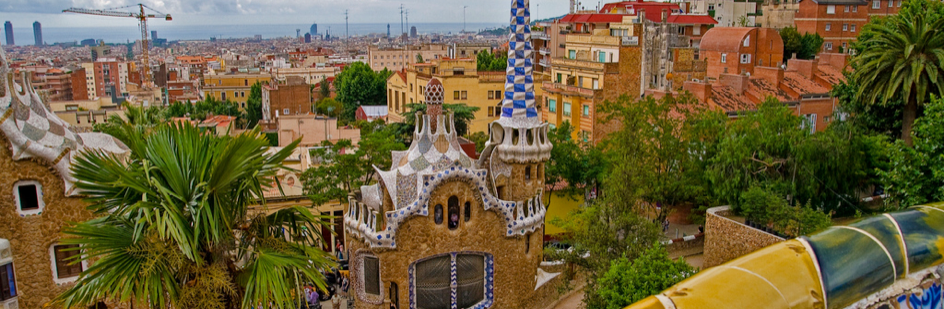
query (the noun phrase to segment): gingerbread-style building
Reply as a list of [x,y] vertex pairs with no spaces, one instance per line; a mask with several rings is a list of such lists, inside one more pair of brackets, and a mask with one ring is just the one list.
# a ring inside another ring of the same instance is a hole
[[547,281],[555,276],[541,268],[545,208],[542,203],[544,163],[549,159],[552,146],[547,138],[548,126],[540,120],[535,107],[533,86],[528,0],[513,0],[512,5],[512,26],[506,84],[501,118],[490,125],[490,139],[478,161],[473,161],[459,147],[452,116],[442,114],[443,95],[449,91],[435,78],[426,87],[427,114],[418,116],[413,142],[409,150],[392,153],[393,165],[388,171],[376,167],[380,178],[377,184],[366,186],[352,196],[344,218],[345,232],[351,256],[352,291],[358,308],[428,308],[534,308],[547,290],[554,289]]

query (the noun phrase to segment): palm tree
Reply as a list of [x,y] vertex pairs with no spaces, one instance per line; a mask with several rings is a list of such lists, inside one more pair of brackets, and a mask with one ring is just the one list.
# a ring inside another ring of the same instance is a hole
[[944,18],[939,18],[928,10],[907,10],[903,8],[901,14],[876,22],[870,23],[871,28],[868,35],[859,36],[864,40],[858,44],[866,46],[852,62],[856,70],[851,76],[860,87],[856,96],[870,104],[885,104],[896,98],[903,98],[906,104],[903,113],[902,133],[901,137],[908,145],[912,144],[911,131],[919,106],[924,104],[930,93],[940,94],[944,86],[944,22]]
[[163,124],[128,143],[133,155],[125,159],[98,152],[87,152],[79,156],[73,167],[76,184],[91,203],[90,209],[103,216],[65,229],[66,238],[60,243],[80,246],[82,253],[80,259],[92,264],[83,272],[75,285],[57,297],[56,302],[66,308],[87,306],[102,300],[132,302],[139,306],[158,308],[248,308],[260,304],[270,304],[279,308],[296,308],[301,285],[309,282],[324,288],[324,278],[318,271],[334,265],[332,257],[319,249],[320,233],[312,233],[325,221],[301,206],[284,209],[268,215],[249,213],[248,206],[258,201],[266,187],[276,185],[275,176],[282,163],[294,150],[298,141],[274,154],[267,155],[268,143],[256,129],[233,137],[218,137],[201,132],[190,124]]

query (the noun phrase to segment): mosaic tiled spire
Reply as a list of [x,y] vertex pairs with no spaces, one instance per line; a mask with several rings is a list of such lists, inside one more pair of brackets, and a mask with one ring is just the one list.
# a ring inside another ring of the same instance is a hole
[[431,128],[438,128],[438,117],[442,115],[442,107],[444,100],[444,88],[441,82],[437,79],[433,78],[428,83],[425,89],[426,114],[430,116]]
[[504,98],[502,104],[501,121],[513,120],[533,122],[540,123],[535,105],[534,83],[532,74],[534,65],[532,59],[533,49],[531,39],[529,0],[512,0],[510,23],[512,31],[509,42],[508,61]]

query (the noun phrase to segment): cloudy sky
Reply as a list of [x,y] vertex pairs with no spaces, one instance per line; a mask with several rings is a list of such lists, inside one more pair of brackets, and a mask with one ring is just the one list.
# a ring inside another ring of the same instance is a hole
[[[508,21],[508,10],[511,2],[507,0],[0,0],[0,18],[14,22],[15,28],[27,28],[34,21],[40,21],[44,27],[107,26],[125,26],[137,24],[133,19],[99,17],[60,12],[69,7],[105,9],[131,5],[140,2],[161,12],[171,14],[174,18],[174,26],[196,25],[245,24],[306,24],[314,21],[326,24],[344,22],[344,10],[350,10],[350,23],[400,23],[399,8],[401,4],[408,10],[410,23],[433,23],[446,22],[461,23],[463,19],[463,6],[467,6],[466,17],[468,23],[504,23]],[[531,0],[532,17],[542,18],[561,15],[567,12],[569,0]]]

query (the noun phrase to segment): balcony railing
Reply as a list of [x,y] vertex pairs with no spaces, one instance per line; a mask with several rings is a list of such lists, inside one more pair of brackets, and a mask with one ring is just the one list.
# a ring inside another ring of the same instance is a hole
[[551,52],[549,48],[540,48],[538,52],[544,55],[549,55]]
[[551,62],[547,59],[549,58],[544,58],[539,61],[539,65],[546,67],[550,67],[551,66]]
[[532,38],[537,39],[545,40],[549,40],[551,38],[546,33],[542,32],[532,32]]
[[597,92],[602,90],[598,89],[596,90],[577,87],[558,83],[553,83],[547,82],[543,84],[543,88],[549,91],[556,91],[572,93],[588,97],[593,97]]

